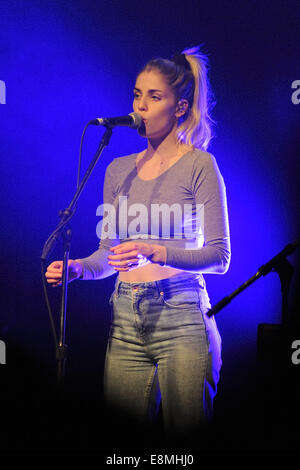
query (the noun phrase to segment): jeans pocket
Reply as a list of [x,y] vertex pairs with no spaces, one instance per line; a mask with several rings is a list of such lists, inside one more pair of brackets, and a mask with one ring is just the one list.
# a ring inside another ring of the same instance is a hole
[[199,307],[200,304],[198,290],[194,289],[195,290],[190,290],[186,289],[188,290],[174,291],[171,290],[167,291],[161,292],[161,297],[163,305],[168,306],[166,307],[177,309]]

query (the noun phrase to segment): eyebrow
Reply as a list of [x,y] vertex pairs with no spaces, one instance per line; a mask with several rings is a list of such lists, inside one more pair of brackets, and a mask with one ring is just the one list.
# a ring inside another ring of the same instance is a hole
[[[158,92],[164,93],[162,92],[164,91],[157,89],[152,89],[148,90],[149,93]],[[134,90],[136,90],[140,92],[142,91],[136,87],[134,87]]]

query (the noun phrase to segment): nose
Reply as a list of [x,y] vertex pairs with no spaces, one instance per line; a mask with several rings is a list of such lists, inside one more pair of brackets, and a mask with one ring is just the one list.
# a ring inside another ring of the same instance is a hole
[[138,102],[138,109],[139,111],[143,111],[147,109],[147,105],[146,98],[141,98]]

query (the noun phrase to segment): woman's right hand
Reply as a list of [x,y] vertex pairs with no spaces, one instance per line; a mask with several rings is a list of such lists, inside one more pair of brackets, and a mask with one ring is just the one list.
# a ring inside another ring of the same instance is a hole
[[[63,261],[54,261],[49,265],[45,274],[48,283],[54,287],[58,286],[62,284],[62,277]],[[79,278],[82,274],[82,270],[83,270],[82,266],[80,262],[75,260],[68,260],[68,282]]]

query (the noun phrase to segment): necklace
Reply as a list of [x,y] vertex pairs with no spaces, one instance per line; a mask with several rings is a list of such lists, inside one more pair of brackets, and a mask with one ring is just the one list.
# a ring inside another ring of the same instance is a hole
[[176,154],[176,155],[171,158],[164,161],[160,159],[160,165],[164,165],[165,163],[169,163],[175,160],[176,161],[187,151],[177,147]]
[[[177,147],[176,155],[169,159],[163,160],[160,158],[159,162],[160,166],[167,164],[169,164],[173,161],[174,163],[174,160],[177,161],[177,159],[181,157],[184,153],[188,151],[188,149],[179,148]],[[138,158],[138,163],[144,157],[145,153],[142,153]]]

